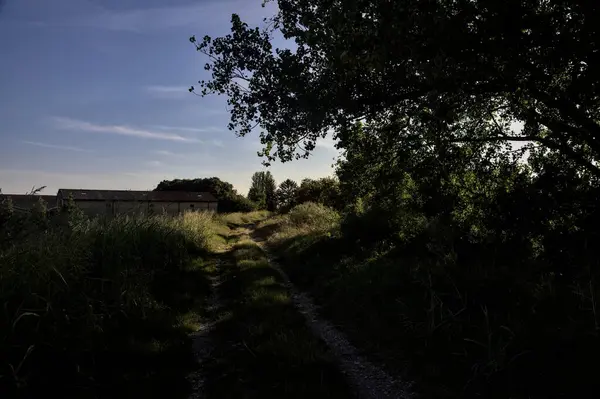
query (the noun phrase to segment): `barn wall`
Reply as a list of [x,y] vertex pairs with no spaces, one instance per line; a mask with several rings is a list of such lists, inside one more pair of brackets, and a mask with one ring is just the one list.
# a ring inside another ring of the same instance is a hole
[[148,202],[144,201],[140,201],[136,202],[132,201],[114,201],[114,210],[115,214],[123,215],[127,215],[146,214],[148,210],[149,206],[148,207]]
[[187,211],[205,211],[209,209],[209,203],[207,202],[181,202],[181,210],[182,212]]
[[88,216],[121,215],[150,214],[162,214],[177,215],[181,212],[194,211],[217,211],[217,202],[179,202],[161,202],[155,201],[147,202],[141,201],[137,202],[129,201],[92,201],[87,200],[83,201],[75,201],[76,205]]
[[159,214],[165,213],[171,215],[177,215],[179,212],[179,204],[175,202],[163,202],[153,201],[149,203],[150,213]]
[[82,210],[85,214],[89,216],[110,215],[112,214],[112,203],[105,201],[75,201],[76,206]]

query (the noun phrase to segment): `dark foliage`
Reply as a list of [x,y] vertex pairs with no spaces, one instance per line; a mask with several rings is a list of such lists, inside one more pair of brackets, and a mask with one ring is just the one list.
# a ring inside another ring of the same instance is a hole
[[251,179],[251,185],[248,194],[248,198],[257,205],[258,209],[265,209],[269,211],[273,211],[277,208],[276,191],[277,187],[274,179],[270,171],[261,171],[254,173]]
[[10,398],[37,398],[51,396],[86,398],[107,397],[126,397],[133,392],[145,397],[186,397],[188,388],[185,375],[195,367],[190,348],[189,329],[181,323],[182,316],[201,310],[209,290],[208,280],[198,267],[207,256],[206,241],[210,232],[210,216],[197,215],[198,223],[187,230],[175,219],[165,217],[143,218],[128,217],[102,220],[89,220],[70,203],[59,213],[46,212],[45,204],[41,203],[28,212],[15,212],[8,218],[10,204],[4,203],[0,211],[3,217],[0,229],[0,298],[3,308],[0,318],[0,396]]
[[[317,140],[333,130],[343,155],[337,165],[338,189],[322,190],[312,181],[299,188],[296,200],[321,202],[343,211],[340,244],[313,244],[288,259],[296,268],[296,279],[308,268],[307,284],[351,335],[392,368],[408,370],[428,397],[474,397],[507,398],[588,397],[598,390],[595,361],[600,355],[598,299],[600,215],[596,205],[600,192],[600,99],[598,90],[600,58],[600,9],[596,1],[492,1],[278,0],[278,12],[265,30],[250,28],[234,14],[230,36],[191,41],[208,57],[212,80],[200,82],[203,94],[228,94],[231,107],[231,129],[243,136],[259,125],[266,161],[287,160],[309,155]],[[274,29],[295,42],[294,50],[272,48],[271,40]]]
[[169,181],[161,181],[154,191],[180,191],[203,192],[208,192],[214,195],[218,200],[218,212],[248,212],[256,209],[256,205],[245,197],[237,193],[232,184],[223,181],[216,177],[210,178],[186,179],[177,179]]
[[298,184],[294,181],[290,179],[285,179],[279,186],[276,192],[277,207],[281,212],[285,212],[289,211],[292,207],[296,205],[296,202],[298,190]]
[[297,191],[295,203],[300,204],[308,202],[318,203],[338,210],[343,207],[343,203],[337,179],[331,178],[311,179],[307,178],[303,179]]

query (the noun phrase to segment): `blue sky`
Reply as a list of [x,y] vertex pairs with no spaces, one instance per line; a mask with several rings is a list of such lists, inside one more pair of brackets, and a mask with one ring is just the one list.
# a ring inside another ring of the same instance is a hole
[[[261,8],[261,0],[56,0],[0,0],[0,61],[0,187],[4,193],[22,193],[34,186],[48,186],[43,194],[54,194],[58,188],[153,189],[163,179],[217,176],[232,183],[241,193],[246,194],[252,173],[263,168],[256,151],[260,149],[258,131],[244,138],[238,138],[226,128],[229,119],[225,97],[198,97],[186,92],[189,86],[208,77],[203,69],[206,60],[188,41],[189,36],[220,36],[229,32],[231,13],[238,13],[250,25],[262,25],[262,18],[271,14],[273,9]],[[320,177],[331,175],[333,159],[337,154],[331,141],[323,141],[309,159],[283,164],[277,163],[269,168],[278,182],[286,178]]]

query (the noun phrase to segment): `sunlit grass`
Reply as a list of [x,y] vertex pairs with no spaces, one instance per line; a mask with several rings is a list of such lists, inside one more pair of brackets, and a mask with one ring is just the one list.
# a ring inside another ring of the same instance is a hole
[[243,236],[240,241],[233,245],[230,255],[231,263],[224,269],[226,280],[221,290],[232,318],[218,325],[214,335],[218,342],[216,351],[213,355],[216,360],[209,364],[208,396],[216,398],[227,397],[275,397],[298,398],[314,397],[333,398],[350,398],[346,384],[334,365],[324,345],[309,330],[303,317],[294,306],[290,295],[279,273],[271,267],[265,254],[257,244]]
[[241,212],[225,214],[220,216],[220,218],[224,223],[222,224],[233,226],[241,226],[243,225],[257,223],[269,217],[271,213],[267,211],[252,211],[254,212],[241,213]]

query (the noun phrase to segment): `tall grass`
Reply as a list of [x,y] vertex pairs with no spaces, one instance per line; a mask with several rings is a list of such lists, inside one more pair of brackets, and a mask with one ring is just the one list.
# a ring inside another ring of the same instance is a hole
[[190,311],[194,300],[190,291],[199,297],[209,289],[201,283],[191,287],[186,281],[186,273],[192,273],[194,257],[207,253],[215,243],[212,239],[218,226],[214,216],[206,213],[189,213],[178,217],[159,216],[149,217],[120,217],[109,220],[82,220],[70,225],[46,225],[34,233],[5,244],[0,253],[0,301],[3,305],[0,316],[0,393],[11,395],[35,395],[48,389],[58,389],[63,392],[112,384],[117,380],[140,378],[128,374],[125,358],[131,353],[148,350],[163,351],[184,313]]
[[296,206],[287,213],[269,218],[258,224],[257,235],[267,238],[271,244],[275,244],[287,239],[303,237],[306,238],[324,235],[330,236],[339,232],[340,216],[336,211],[328,207],[314,203],[308,202]]
[[245,225],[248,224],[254,224],[266,219],[271,214],[269,211],[261,210],[262,211],[243,212],[239,212],[224,214],[219,216],[219,220],[224,224],[232,227]]

